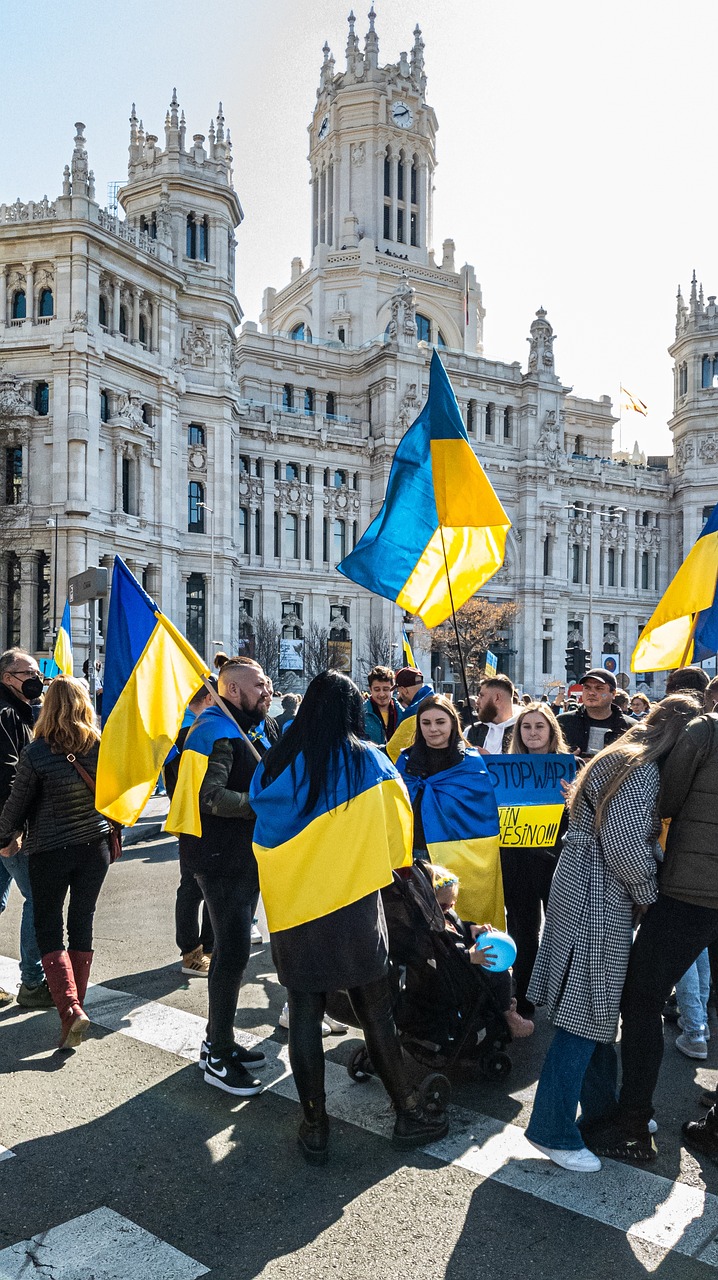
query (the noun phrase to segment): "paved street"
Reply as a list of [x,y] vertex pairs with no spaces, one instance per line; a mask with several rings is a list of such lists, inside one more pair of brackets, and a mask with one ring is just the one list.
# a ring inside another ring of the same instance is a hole
[[[378,1083],[352,1084],[343,1067],[359,1039],[353,1034],[327,1040],[329,1107],[333,1120],[331,1161],[325,1169],[308,1168],[294,1146],[299,1109],[286,1063],[286,1034],[276,1027],[283,1000],[267,945],[255,948],[237,1022],[240,1034],[262,1043],[268,1056],[266,1092],[244,1103],[206,1086],[194,1063],[203,1028],[207,982],[182,978],[174,949],[173,908],[178,872],[175,841],[162,837],[130,847],[109,875],[96,917],[96,961],[88,1007],[94,1025],[90,1038],[74,1056],[52,1052],[58,1022],[54,1012],[0,1011],[0,1064],[3,1074],[0,1143],[8,1152],[0,1161],[0,1277],[4,1280],[31,1274],[66,1280],[188,1280],[207,1274],[214,1280],[247,1280],[251,1277],[325,1277],[473,1280],[475,1276],[548,1278],[620,1276],[689,1280],[718,1276],[718,1168],[679,1149],[680,1121],[698,1110],[698,1085],[715,1084],[718,1049],[711,1047],[707,1067],[693,1064],[673,1050],[670,1030],[658,1112],[660,1160],[648,1171],[606,1162],[601,1174],[580,1177],[562,1172],[535,1153],[521,1136],[548,1034],[541,1019],[534,1039],[513,1045],[514,1070],[505,1082],[465,1078],[454,1083],[451,1135],[443,1144],[409,1155],[392,1150],[389,1108]],[[18,898],[14,893],[0,928],[0,983],[17,984]]]

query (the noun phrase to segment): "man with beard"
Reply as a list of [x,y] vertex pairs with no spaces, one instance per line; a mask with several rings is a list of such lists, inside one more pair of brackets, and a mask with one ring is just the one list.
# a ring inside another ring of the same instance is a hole
[[613,699],[618,685],[613,673],[601,668],[588,670],[582,678],[582,704],[576,711],[565,713],[559,717],[559,725],[571,750],[583,760],[588,760],[627,731],[636,722],[624,715]]
[[181,864],[194,874],[207,907],[214,932],[214,947],[208,977],[208,1019],[206,1037],[199,1054],[205,1082],[236,1096],[249,1097],[261,1091],[261,1082],[250,1073],[265,1062],[264,1054],[234,1044],[234,1021],[241,982],[250,953],[252,923],[259,895],[258,871],[252,848],[254,817],[248,798],[249,785],[258,761],[247,738],[261,757],[278,737],[275,721],[266,716],[271,700],[271,686],[258,662],[229,659],[218,674],[218,691],[225,708],[210,706],[197,717],[185,740],[167,829],[179,834]]
[[477,699],[476,710],[480,723],[472,725],[467,734],[468,741],[486,754],[502,754],[507,752],[517,715],[517,709],[513,702],[514,688],[512,681],[505,674],[498,674],[483,681]]

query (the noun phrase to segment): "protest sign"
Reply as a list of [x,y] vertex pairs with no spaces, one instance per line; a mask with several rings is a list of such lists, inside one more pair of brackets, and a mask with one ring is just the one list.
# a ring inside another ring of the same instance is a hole
[[572,783],[576,774],[575,758],[569,754],[536,754],[532,755],[484,755],[483,760],[494,785],[499,812],[501,845],[508,847],[550,847],[555,844],[564,810],[565,801],[561,787],[562,782]]

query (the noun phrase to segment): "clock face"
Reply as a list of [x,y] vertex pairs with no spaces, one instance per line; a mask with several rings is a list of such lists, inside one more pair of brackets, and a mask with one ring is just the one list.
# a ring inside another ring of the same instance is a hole
[[329,116],[325,115],[322,120],[318,132],[318,140],[323,140],[327,133],[329,128]]
[[411,110],[406,102],[400,100],[393,103],[391,109],[391,115],[394,125],[400,128],[409,128],[413,124],[414,118]]

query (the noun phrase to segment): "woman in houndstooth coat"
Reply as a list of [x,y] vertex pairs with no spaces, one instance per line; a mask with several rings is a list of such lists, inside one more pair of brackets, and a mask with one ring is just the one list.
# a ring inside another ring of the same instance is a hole
[[696,703],[692,696],[676,695],[656,705],[646,718],[592,759],[575,786],[570,805],[569,828],[552,885],[542,940],[527,995],[536,1005],[545,1005],[556,1032],[543,1067],[527,1137],[564,1167],[588,1171],[601,1166],[587,1150],[575,1117],[580,1100],[584,1126],[615,1107],[617,1068],[615,1045],[621,998],[631,948],[634,922],[657,897],[657,868],[661,853],[657,840],[660,829],[657,808],[660,779],[659,766],[690,719],[696,714]]

